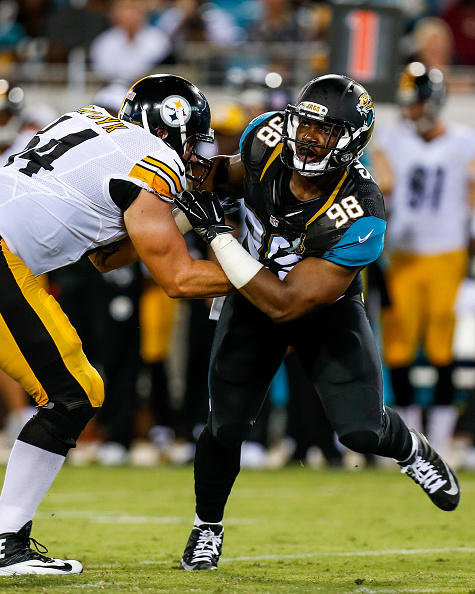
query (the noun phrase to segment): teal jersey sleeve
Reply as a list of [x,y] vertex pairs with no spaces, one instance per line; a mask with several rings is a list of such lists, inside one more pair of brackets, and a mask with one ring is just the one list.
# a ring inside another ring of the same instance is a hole
[[267,112],[259,116],[258,116],[251,121],[242,134],[239,147],[241,153],[243,143],[245,139],[251,131],[261,124],[265,120],[278,113],[279,112]]
[[381,255],[384,245],[384,237],[386,226],[386,222],[374,216],[370,216],[356,220],[337,243],[323,255],[323,259],[325,259],[339,265],[363,267],[374,261]]

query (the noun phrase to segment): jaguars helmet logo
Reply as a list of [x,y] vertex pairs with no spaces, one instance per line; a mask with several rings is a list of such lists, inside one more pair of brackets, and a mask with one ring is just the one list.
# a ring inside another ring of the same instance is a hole
[[358,99],[358,103],[356,107],[357,111],[366,119],[365,124],[369,127],[373,121],[374,117],[374,107],[372,99],[369,93],[365,92],[360,95]]

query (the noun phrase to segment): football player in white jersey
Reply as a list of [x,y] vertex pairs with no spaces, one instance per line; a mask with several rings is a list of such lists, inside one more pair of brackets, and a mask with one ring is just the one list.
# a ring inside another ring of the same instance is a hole
[[171,297],[205,297],[227,294],[232,287],[220,267],[210,261],[194,261],[188,253],[182,233],[189,228],[173,216],[172,201],[185,190],[187,176],[200,183],[211,163],[194,152],[197,141],[213,141],[208,102],[199,89],[183,78],[172,75],[153,75],[139,81],[127,92],[118,119],[94,104],[63,115],[37,133],[24,150],[12,156],[0,173],[0,368],[17,381],[37,402],[38,412],[23,428],[12,450],[0,499],[0,575],[27,574],[69,574],[82,572],[81,562],[51,558],[32,550],[30,536],[32,517],[84,427],[103,402],[104,391],[102,379],[85,357],[78,335],[54,298],[38,285],[37,276],[88,256],[101,271],[107,271],[141,259],[157,282]]
[[452,380],[453,360],[454,305],[459,286],[466,274],[469,239],[469,222],[475,198],[475,130],[465,125],[445,123],[440,116],[446,93],[443,73],[437,69],[427,69],[420,61],[407,65],[401,76],[398,98],[404,120],[395,125],[380,128],[376,135],[379,153],[375,162],[389,165],[390,176],[383,192],[387,199],[389,212],[386,251],[389,257],[387,279],[391,305],[383,314],[384,358],[390,370],[396,406],[407,423],[422,430],[421,406],[414,401],[414,389],[408,377],[421,347],[428,361],[438,372],[433,404],[427,411],[426,435],[437,450],[446,454],[457,418],[457,408],[453,406],[454,388]]

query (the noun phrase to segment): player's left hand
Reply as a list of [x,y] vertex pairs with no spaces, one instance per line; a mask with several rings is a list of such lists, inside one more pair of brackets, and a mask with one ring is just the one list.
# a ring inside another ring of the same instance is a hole
[[177,206],[182,210],[197,233],[209,244],[217,235],[233,232],[234,228],[225,223],[225,216],[223,208],[217,195],[208,191],[184,191],[181,195],[176,197],[174,201]]

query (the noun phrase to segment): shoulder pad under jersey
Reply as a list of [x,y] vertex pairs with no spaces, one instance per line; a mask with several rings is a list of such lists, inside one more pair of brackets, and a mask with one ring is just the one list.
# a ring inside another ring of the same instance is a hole
[[279,157],[282,147],[283,112],[273,112],[265,113],[251,121],[241,137],[240,146],[241,158],[246,167],[247,171],[259,171],[264,164],[268,163],[272,156]]

